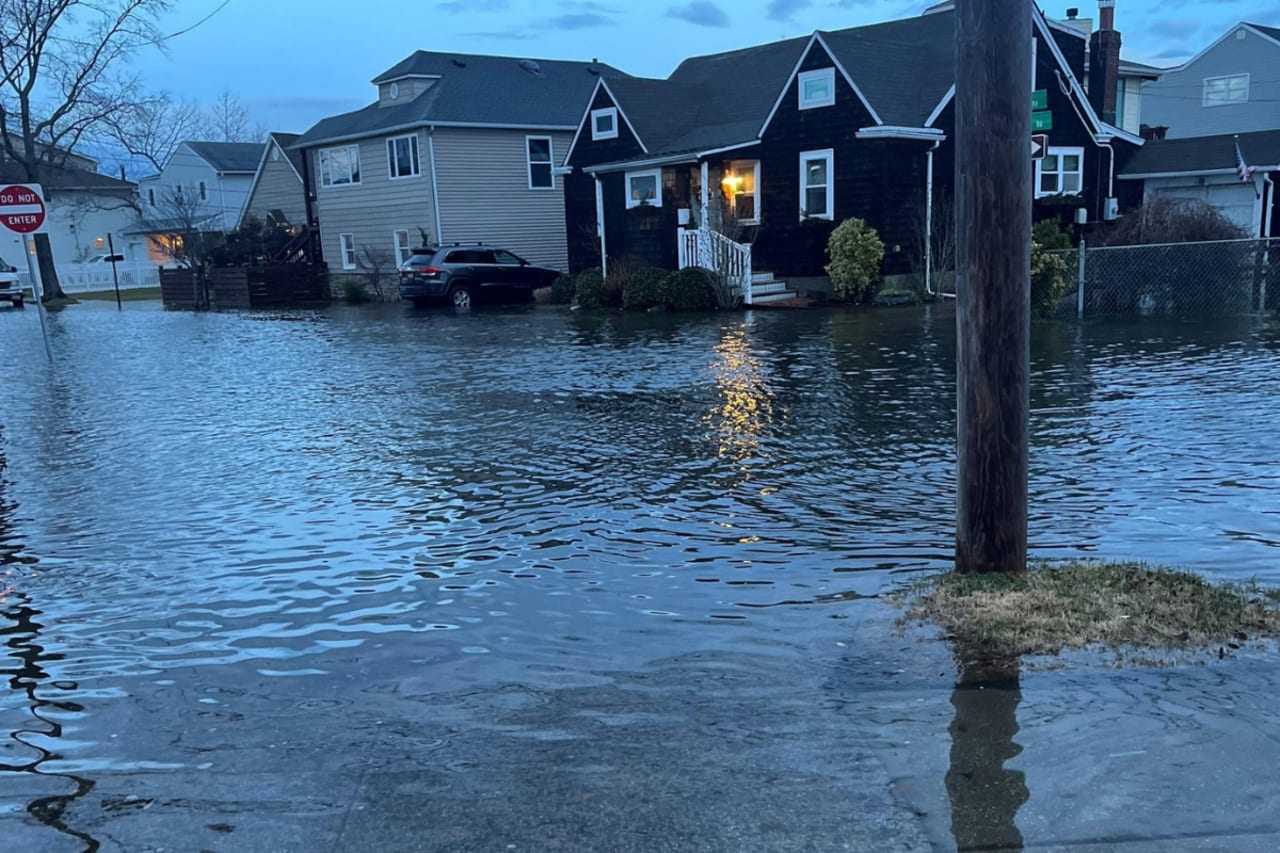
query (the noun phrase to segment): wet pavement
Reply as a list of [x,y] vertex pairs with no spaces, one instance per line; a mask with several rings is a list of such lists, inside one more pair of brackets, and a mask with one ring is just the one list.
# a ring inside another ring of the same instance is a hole
[[[28,371],[0,388],[0,723],[0,832],[12,850],[879,850],[976,849],[1273,850],[1280,846],[1280,660],[1270,648],[1180,666],[1117,669],[1091,657],[959,674],[945,642],[897,632],[881,593],[946,564],[951,536],[954,325],[949,309],[603,319],[544,309],[483,312],[467,317],[384,308],[245,315],[193,315],[87,305],[50,317],[55,368],[49,370],[32,313],[0,312],[0,359]],[[1244,319],[1220,324],[1067,325],[1037,334],[1033,349],[1032,545],[1039,556],[1106,555],[1175,563],[1225,578],[1280,582],[1280,456],[1269,441],[1280,373],[1280,326]]]

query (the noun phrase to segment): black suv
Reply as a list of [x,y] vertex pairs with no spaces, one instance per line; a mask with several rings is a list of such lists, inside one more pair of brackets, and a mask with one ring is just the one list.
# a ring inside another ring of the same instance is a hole
[[443,300],[459,310],[469,310],[475,303],[505,298],[527,301],[535,289],[549,286],[560,275],[559,271],[534,266],[508,251],[483,244],[456,244],[449,246],[419,249],[399,267],[399,290],[401,298],[419,306]]

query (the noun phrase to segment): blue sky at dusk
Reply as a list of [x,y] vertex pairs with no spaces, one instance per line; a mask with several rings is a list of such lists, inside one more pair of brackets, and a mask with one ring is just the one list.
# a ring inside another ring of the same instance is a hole
[[[240,95],[256,120],[276,130],[301,131],[322,116],[363,106],[374,97],[368,80],[418,48],[572,60],[598,58],[632,74],[665,77],[683,57],[732,49],[824,29],[836,29],[918,14],[928,3],[893,0],[700,0],[637,2],[590,0],[361,0],[356,4],[326,0],[226,0],[181,0],[165,22],[166,31],[176,31],[220,10],[192,31],[171,41],[167,55],[152,52],[135,63],[145,85],[208,102],[225,88]],[[1241,19],[1280,27],[1280,0],[1118,0],[1116,13],[1126,58],[1171,66],[1189,57]],[[1051,17],[1064,17],[1067,6],[1079,6],[1081,17],[1097,17],[1096,0],[1063,0],[1042,6]]]

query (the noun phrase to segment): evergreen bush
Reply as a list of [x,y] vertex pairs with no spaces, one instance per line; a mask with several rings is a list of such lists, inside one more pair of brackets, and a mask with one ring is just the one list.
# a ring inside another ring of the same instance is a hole
[[867,225],[862,219],[845,220],[832,233],[828,243],[829,263],[825,269],[831,278],[835,297],[846,302],[864,302],[873,294],[875,284],[879,281],[884,257],[884,245],[874,228]]

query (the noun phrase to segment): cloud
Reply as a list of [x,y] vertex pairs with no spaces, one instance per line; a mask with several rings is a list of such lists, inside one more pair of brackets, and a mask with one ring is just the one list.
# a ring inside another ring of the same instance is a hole
[[766,17],[771,20],[784,22],[791,21],[798,12],[813,5],[813,0],[770,0],[766,10]]
[[[503,40],[524,40],[534,38],[542,31],[575,31],[616,26],[621,11],[616,7],[593,0],[562,0],[559,7],[561,13],[534,20],[526,24],[496,31],[477,31],[461,33],[463,37]],[[506,0],[488,0],[488,2],[506,2]]]
[[598,12],[576,12],[547,18],[539,28],[544,29],[567,30],[577,30],[613,26],[618,23],[611,15]]
[[667,17],[678,19],[700,26],[719,28],[729,27],[730,22],[729,17],[719,6],[709,0],[694,0],[681,6],[669,7],[666,13]]
[[1183,40],[1195,34],[1202,28],[1203,20],[1196,18],[1172,18],[1157,20],[1148,26],[1148,30],[1151,34],[1173,40]]
[[510,0],[449,0],[449,2],[442,2],[437,4],[437,10],[452,14],[477,13],[505,11],[510,7]]

